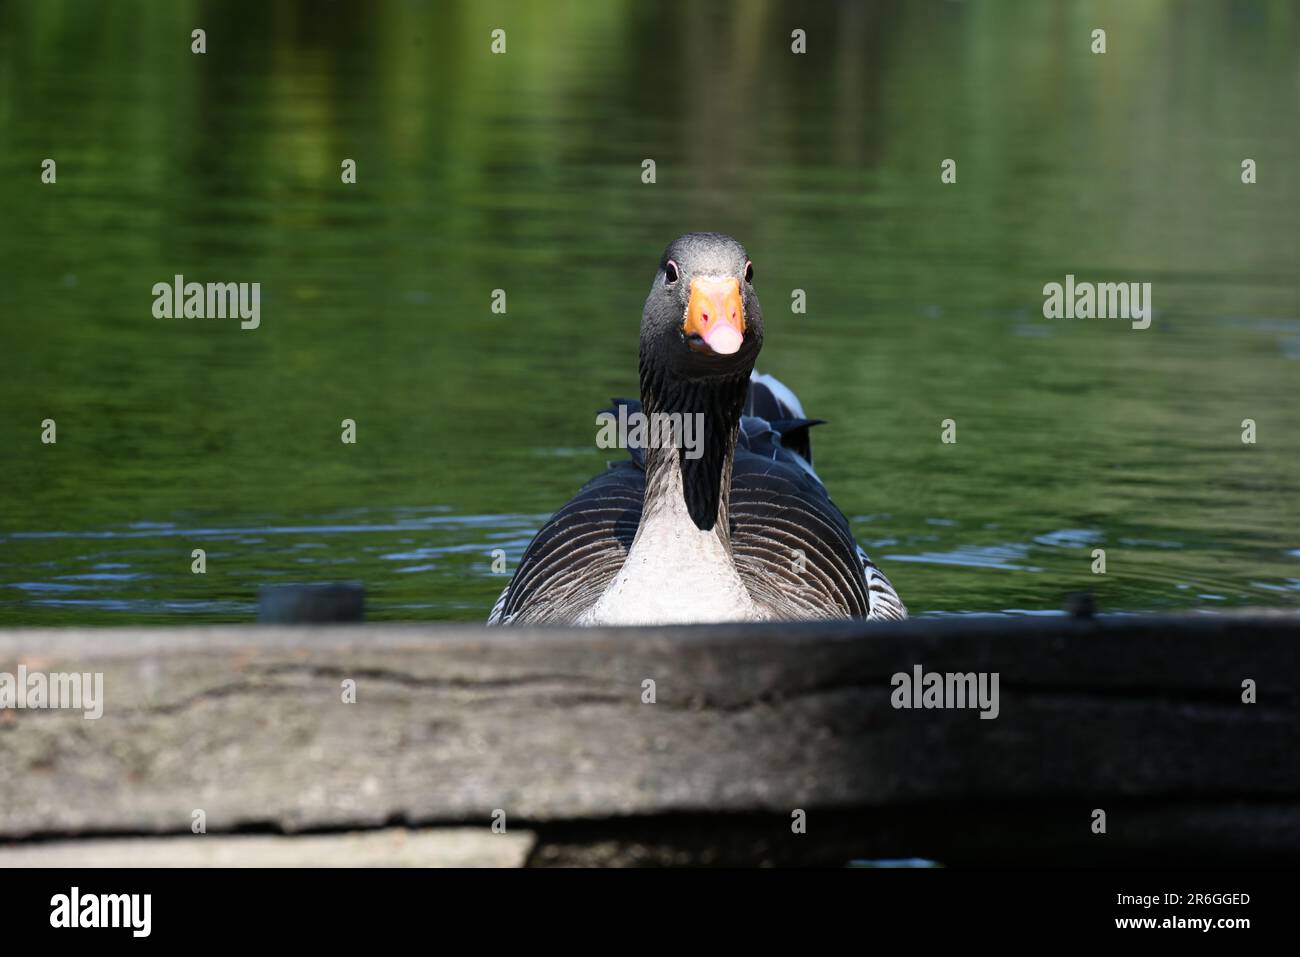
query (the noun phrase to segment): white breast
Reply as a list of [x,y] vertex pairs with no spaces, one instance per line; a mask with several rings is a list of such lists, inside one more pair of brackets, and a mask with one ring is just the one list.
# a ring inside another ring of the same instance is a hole
[[765,617],[755,605],[716,529],[701,531],[690,518],[679,485],[654,503],[648,503],[636,536],[622,568],[594,606],[578,623],[586,625],[636,625],[755,620]]

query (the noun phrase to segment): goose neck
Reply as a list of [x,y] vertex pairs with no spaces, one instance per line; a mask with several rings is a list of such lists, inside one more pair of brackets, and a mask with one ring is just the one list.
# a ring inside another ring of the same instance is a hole
[[[641,407],[652,423],[658,417],[672,425],[673,440],[646,449],[646,490],[641,523],[665,511],[684,514],[694,528],[704,531],[715,530],[729,550],[727,512],[733,459],[748,382],[748,373],[687,380],[668,377],[643,360],[641,370]],[[691,443],[682,442],[683,436],[693,436]]]

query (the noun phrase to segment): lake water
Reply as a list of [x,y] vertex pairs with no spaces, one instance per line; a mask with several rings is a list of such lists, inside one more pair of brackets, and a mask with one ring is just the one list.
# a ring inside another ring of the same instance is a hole
[[[1092,590],[1103,610],[1300,606],[1300,10],[1290,3],[940,3],[863,4],[509,3],[487,4],[6,4],[0,7],[0,624],[249,621],[264,582],[363,581],[372,619],[483,619],[506,579],[491,570],[493,548],[516,560],[538,525],[610,457],[595,446],[595,411],[636,389],[637,324],[660,249],[679,232],[709,228],[737,235],[751,251],[768,331],[760,368],[785,380],[826,424],[814,433],[817,468],[860,539],[917,614],[1055,613],[1069,591]],[[1155,319],[1144,332],[1120,321],[1044,319],[1042,286],[1065,279],[1151,282]],[[245,331],[233,320],[154,319],[152,286],[173,278],[261,283],[261,327]],[[192,28],[206,29],[207,54],[190,53]],[[792,29],[807,30],[808,53],[790,52]],[[507,29],[507,53],[492,55],[490,32]],[[957,160],[957,183],[939,182],[944,158]],[[1096,26],[1107,29],[1107,53],[1089,51]],[[44,158],[57,160],[57,183],[40,183]],[[207,574],[191,574],[194,548],[206,549]],[[355,186],[339,181],[344,158],[357,162]],[[1242,159],[1256,161],[1258,183],[1241,183]],[[342,419],[356,421],[356,445],[340,442]],[[493,289],[507,291],[507,314],[490,311]],[[807,314],[791,313],[792,290],[806,291]],[[44,419],[56,420],[57,444],[40,442]],[[956,421],[956,443],[940,441],[943,419]],[[642,183],[643,159],[655,159],[656,183]],[[1255,420],[1256,443],[1242,443],[1243,419]],[[1106,575],[1091,572],[1096,548],[1105,549]]]

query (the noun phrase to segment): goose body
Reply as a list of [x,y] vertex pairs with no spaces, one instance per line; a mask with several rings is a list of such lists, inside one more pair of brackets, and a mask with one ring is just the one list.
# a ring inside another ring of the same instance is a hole
[[813,470],[809,429],[819,421],[806,419],[796,396],[778,380],[752,372],[762,335],[761,313],[751,285],[752,267],[738,241],[719,234],[688,234],[667,247],[648,300],[641,331],[641,401],[615,400],[615,413],[678,412],[704,416],[702,449],[628,442],[630,455],[590,481],[542,527],[527,548],[513,578],[493,608],[488,624],[616,625],[843,618],[895,619],[906,617],[906,609],[886,577],[854,542],[849,526]]

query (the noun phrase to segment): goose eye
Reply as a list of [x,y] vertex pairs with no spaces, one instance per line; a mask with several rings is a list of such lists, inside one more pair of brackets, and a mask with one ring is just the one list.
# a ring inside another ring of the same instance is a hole
[[674,261],[670,260],[665,265],[666,284],[672,284],[677,282],[679,278],[679,274],[677,265]]
[[751,283],[753,278],[753,270],[752,261],[747,261],[744,270],[744,279],[746,283]]

